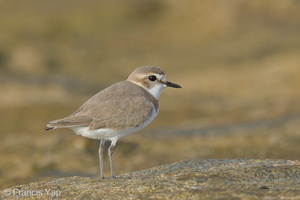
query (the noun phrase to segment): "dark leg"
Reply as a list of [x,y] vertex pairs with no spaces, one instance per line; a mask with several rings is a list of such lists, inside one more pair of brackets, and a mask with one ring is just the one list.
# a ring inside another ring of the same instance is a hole
[[103,180],[104,178],[104,172],[103,163],[103,159],[104,145],[106,141],[105,139],[102,139],[100,140],[99,153],[100,169],[100,176]]
[[114,178],[115,178],[114,171],[114,165],[112,157],[113,152],[113,148],[116,144],[117,141],[115,139],[113,142],[112,140],[110,147],[108,149],[109,158],[110,162],[111,172],[111,177]]

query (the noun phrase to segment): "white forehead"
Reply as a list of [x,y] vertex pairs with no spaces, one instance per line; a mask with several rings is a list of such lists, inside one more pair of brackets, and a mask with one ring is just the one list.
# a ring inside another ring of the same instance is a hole
[[166,81],[166,75],[164,74],[154,74],[159,80]]

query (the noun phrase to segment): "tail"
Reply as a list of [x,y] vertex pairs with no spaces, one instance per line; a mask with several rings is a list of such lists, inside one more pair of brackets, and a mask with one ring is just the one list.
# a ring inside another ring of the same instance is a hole
[[58,128],[64,128],[64,120],[63,122],[60,118],[60,120],[49,121],[47,125],[46,124],[45,129],[46,131],[51,130]]
[[57,128],[52,126],[48,123],[45,127],[45,129],[46,131],[51,130]]
[[78,127],[83,126],[88,127],[90,123],[91,123],[93,119],[85,116],[68,116],[68,117],[52,121],[48,122],[48,123],[45,128],[45,130],[50,130],[58,128],[67,128]]

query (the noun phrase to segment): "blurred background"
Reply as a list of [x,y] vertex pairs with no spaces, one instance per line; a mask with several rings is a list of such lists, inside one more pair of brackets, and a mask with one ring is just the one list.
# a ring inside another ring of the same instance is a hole
[[[218,0],[193,1],[153,0],[104,1],[58,0],[44,1],[36,0],[18,1],[0,0],[0,7],[0,185],[2,189],[9,186],[60,177],[73,176],[99,176],[98,141],[77,136],[67,129],[62,129],[49,132],[44,131],[44,127],[48,121],[67,116],[95,93],[116,82],[126,79],[135,68],[144,65],[154,65],[162,67],[166,73],[168,80],[180,84],[182,89],[167,88],[160,98],[160,113],[153,123],[139,133],[128,136],[118,141],[114,154],[116,174],[144,169],[190,158],[232,159],[237,158],[272,159],[300,159],[300,28],[300,2],[296,0],[247,1],[243,0],[222,1]],[[109,176],[109,163],[106,156],[105,161],[105,174]]]

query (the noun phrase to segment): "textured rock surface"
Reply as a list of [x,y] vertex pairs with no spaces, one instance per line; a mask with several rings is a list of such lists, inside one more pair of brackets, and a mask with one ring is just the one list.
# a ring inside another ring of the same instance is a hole
[[248,159],[228,160],[196,159],[190,159],[141,171],[121,174],[115,179],[107,179],[103,180],[98,178],[82,177],[72,177],[56,179],[50,181],[38,182],[8,188],[2,191],[2,199],[14,199],[18,198],[43,199],[55,198],[64,199],[97,199],[101,198],[106,199],[143,199],[147,198],[178,199],[207,199],[254,199],[259,198],[270,199],[274,198],[279,199],[300,199],[300,161],[278,160],[258,160]]

